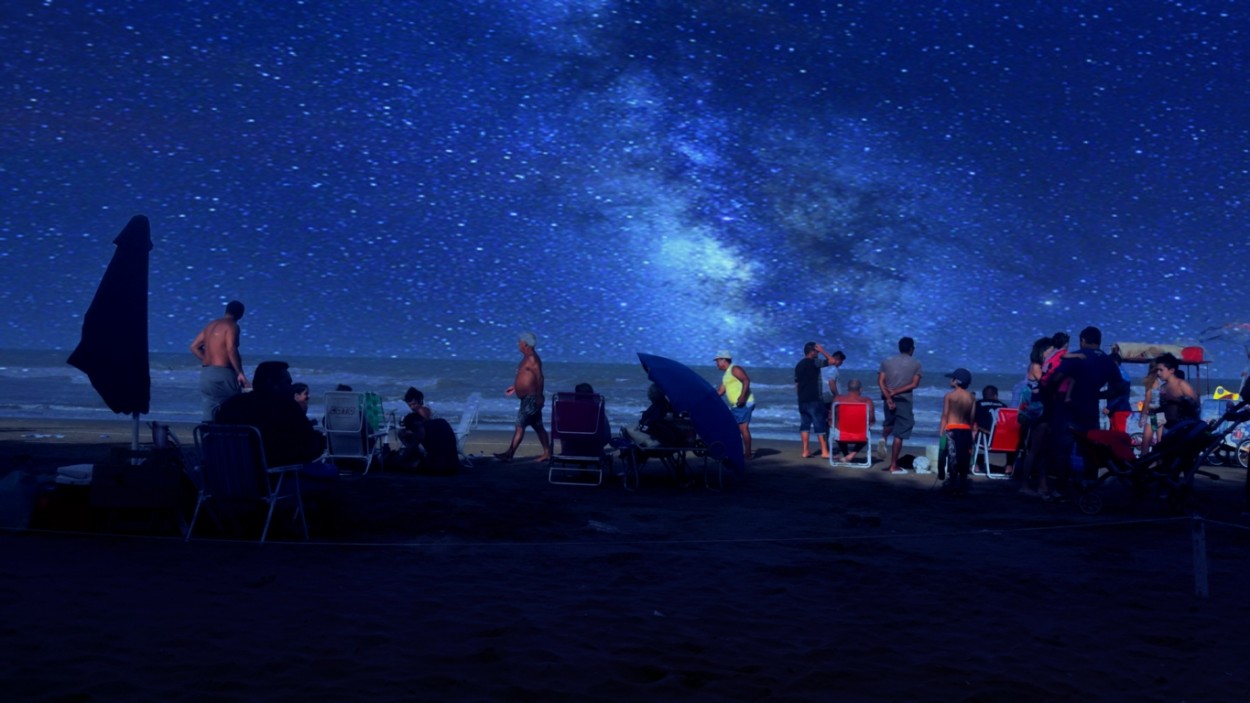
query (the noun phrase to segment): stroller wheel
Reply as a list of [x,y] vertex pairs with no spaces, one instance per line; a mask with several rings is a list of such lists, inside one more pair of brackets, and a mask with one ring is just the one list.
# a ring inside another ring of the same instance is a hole
[[1224,466],[1228,464],[1228,458],[1225,453],[1226,452],[1226,448],[1222,446],[1211,451],[1206,460],[1207,464],[1211,466]]
[[1098,493],[1092,492],[1088,492],[1081,495],[1077,500],[1078,507],[1083,514],[1090,515],[1096,515],[1101,512],[1103,505],[1103,499]]
[[1247,439],[1240,442],[1237,447],[1236,454],[1238,464],[1243,468],[1250,468],[1250,439]]

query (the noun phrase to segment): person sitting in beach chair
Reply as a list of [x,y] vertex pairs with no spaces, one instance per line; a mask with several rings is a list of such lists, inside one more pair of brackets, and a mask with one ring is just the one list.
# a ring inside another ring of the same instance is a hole
[[[990,438],[998,418],[998,410],[1008,406],[999,399],[999,389],[993,385],[988,385],[983,388],[981,397],[975,400],[973,431],[974,447],[988,446]],[[1006,452],[1006,463],[1005,474],[1010,475],[1013,471],[1017,450],[1016,446],[1012,446],[1011,450]],[[972,468],[973,473],[977,473],[976,459],[974,458]],[[1002,438],[994,444],[1003,446]],[[990,475],[990,470],[987,465],[986,475]],[[974,457],[977,453],[974,448]]]
[[641,416],[637,427],[621,427],[622,457],[627,464],[626,486],[632,488],[637,486],[640,468],[650,458],[656,458],[681,481],[686,480],[686,452],[696,447],[696,439],[693,424],[688,417],[677,415],[660,387],[653,383],[648,390],[648,397],[651,403]]
[[309,424],[306,414],[294,399],[288,363],[283,361],[265,361],[258,365],[253,374],[253,392],[235,395],[221,405],[215,420],[218,424],[249,425],[258,429],[269,466],[301,465],[300,475],[304,497],[323,506],[333,502],[338,475],[337,469],[320,460],[326,447],[326,438]]
[[871,442],[871,426],[875,424],[875,406],[871,398],[862,395],[862,382],[858,379],[851,379],[847,386],[847,393],[837,396],[831,407],[833,422],[830,433],[839,454],[830,457],[830,466],[848,466],[866,468],[872,465],[872,457],[868,448]]
[[552,455],[549,461],[549,483],[572,485],[598,485],[602,482],[603,472],[611,466],[612,456],[605,450],[612,438],[603,397],[595,392],[589,383],[579,383],[573,393],[557,392],[552,402],[551,431]]
[[1007,406],[999,398],[999,389],[993,385],[987,385],[983,389],[981,398],[976,399],[975,403],[974,426],[977,434],[988,434],[994,422],[994,414],[997,409]]
[[647,395],[650,404],[642,413],[636,428],[622,427],[622,432],[641,445],[681,446],[689,439],[674,416],[671,404],[659,386],[653,383],[649,386]]
[[[580,383],[575,388],[572,400],[598,403],[597,418],[590,418],[592,431],[588,432],[583,431],[581,425],[586,423],[578,423],[578,429],[561,433],[560,455],[596,456],[601,454],[604,446],[611,440],[611,431],[602,396],[594,392],[593,387],[587,383]],[[567,396],[570,394],[564,393],[559,395]]]

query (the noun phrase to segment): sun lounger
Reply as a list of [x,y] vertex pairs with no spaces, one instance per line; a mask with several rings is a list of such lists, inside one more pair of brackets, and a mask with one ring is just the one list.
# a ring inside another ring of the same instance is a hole
[[[725,448],[719,443],[708,445],[697,438],[692,427],[687,428],[685,442],[662,441],[638,428],[622,427],[619,436],[610,442],[617,450],[624,464],[623,485],[628,490],[636,490],[641,484],[642,470],[648,459],[656,459],[680,484],[689,485],[698,481],[696,474],[701,475],[704,485],[715,490],[721,490],[726,484],[725,471],[733,471],[725,465]],[[690,460],[691,455],[700,461],[694,462]]]

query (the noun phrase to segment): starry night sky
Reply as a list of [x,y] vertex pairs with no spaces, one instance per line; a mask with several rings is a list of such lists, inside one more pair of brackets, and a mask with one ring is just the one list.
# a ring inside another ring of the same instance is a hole
[[[746,364],[792,364],[809,338],[848,351],[850,367],[873,368],[904,333],[915,337],[925,366],[1022,371],[1032,338],[1096,323],[1108,340],[1172,342],[1197,338],[1205,327],[1250,319],[1244,270],[1250,173],[1247,9],[1232,2],[920,2],[883,0],[808,2],[429,0],[406,2],[22,2],[0,8],[0,145],[0,261],[3,265],[1,348],[72,348],[117,234],[134,213],[152,219],[151,349],[178,352],[233,298],[244,300],[243,355],[314,354],[432,358],[515,358],[515,332],[533,328],[546,359],[632,362],[635,350],[702,362],[724,347]],[[1213,342],[1217,369],[1235,374],[1244,364],[1239,344]]]

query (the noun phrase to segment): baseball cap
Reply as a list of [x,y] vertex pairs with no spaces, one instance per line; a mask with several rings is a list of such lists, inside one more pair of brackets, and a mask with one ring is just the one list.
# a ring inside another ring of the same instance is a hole
[[966,369],[961,367],[956,369],[952,372],[944,375],[949,378],[954,378],[961,388],[969,388],[972,382],[972,374]]

